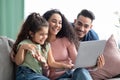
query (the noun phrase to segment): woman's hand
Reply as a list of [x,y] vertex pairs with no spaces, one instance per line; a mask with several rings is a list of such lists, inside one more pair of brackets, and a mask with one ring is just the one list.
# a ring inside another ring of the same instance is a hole
[[104,65],[105,64],[105,60],[103,54],[99,56],[97,62],[97,68],[102,68]]
[[72,69],[74,66],[74,64],[64,64],[64,68],[68,69]]
[[36,47],[34,44],[22,44],[21,46],[24,50],[35,51]]
[[23,44],[19,47],[25,50],[27,50],[31,52],[32,56],[38,60],[39,62],[46,63],[46,60],[37,49],[35,45],[33,44]]
[[11,50],[10,57],[13,63],[14,61],[15,63],[15,54],[13,50],[12,52]]
[[[20,45],[20,48],[18,49],[22,48],[22,49],[31,51],[35,50],[36,46],[32,44],[24,44]],[[15,62],[15,55],[16,55],[13,50],[12,52],[11,50],[10,56],[12,61]],[[34,56],[34,55],[33,54],[33,56]]]
[[20,47],[25,50],[31,51],[33,57],[35,57],[34,51],[35,53],[36,51],[36,46],[33,44],[22,44]]

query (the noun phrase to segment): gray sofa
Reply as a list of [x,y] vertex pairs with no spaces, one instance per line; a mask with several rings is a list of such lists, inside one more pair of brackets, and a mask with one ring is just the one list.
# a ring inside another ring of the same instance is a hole
[[[15,80],[15,75],[14,77],[15,73],[15,67],[14,62],[13,64],[10,58],[10,54],[14,41],[14,40],[4,36],[0,36],[0,66],[1,64],[0,69],[0,80]],[[112,79],[108,79],[111,80],[120,80],[120,78],[114,78]]]
[[0,38],[0,80],[15,80],[14,77],[15,72],[14,74],[15,70],[14,72],[15,68],[14,70],[14,64],[12,62],[10,58],[10,54],[12,46],[13,46],[14,40],[12,40],[12,39],[2,36]]

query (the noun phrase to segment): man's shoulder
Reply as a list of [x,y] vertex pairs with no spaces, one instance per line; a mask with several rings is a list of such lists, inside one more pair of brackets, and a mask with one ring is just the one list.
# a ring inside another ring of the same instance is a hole
[[95,31],[96,30],[91,29],[88,33],[92,35],[95,35],[93,34],[98,35]]
[[97,33],[92,29],[86,34],[85,38],[84,36],[84,41],[95,40],[99,40],[99,37]]

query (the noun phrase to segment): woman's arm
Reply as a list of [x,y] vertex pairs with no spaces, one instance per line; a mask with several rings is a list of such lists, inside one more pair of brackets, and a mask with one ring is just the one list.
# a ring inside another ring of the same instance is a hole
[[73,64],[68,64],[57,62],[55,61],[53,57],[51,47],[48,53],[48,63],[50,67],[59,68],[67,68],[71,69],[73,66]]
[[[25,58],[25,54],[27,50],[31,51],[35,51],[36,46],[32,44],[21,44],[19,47],[17,52],[15,56],[15,62],[18,66],[19,65],[23,63]],[[33,55],[34,58],[35,56],[35,54],[31,54]]]
[[74,43],[69,43],[71,44],[67,47],[69,54],[69,56],[72,61],[73,65],[74,64],[76,59],[77,53],[76,47],[75,47]]
[[21,45],[18,50],[17,54],[15,56],[15,63],[18,65],[22,64],[24,60],[25,56],[25,51],[22,45]]

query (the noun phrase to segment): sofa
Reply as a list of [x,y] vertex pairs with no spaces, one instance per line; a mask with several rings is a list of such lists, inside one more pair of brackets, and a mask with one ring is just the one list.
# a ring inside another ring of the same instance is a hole
[[[4,36],[0,36],[0,80],[15,80],[15,66],[10,57],[11,50],[14,43],[14,40]],[[119,77],[118,75],[117,78],[108,79],[111,80],[120,80],[120,78],[119,79],[120,75]]]
[[14,77],[15,72],[14,69],[15,71],[14,62],[13,64],[10,58],[10,54],[14,41],[14,40],[4,36],[0,36],[0,66],[1,64],[0,69],[0,80],[15,80]]

